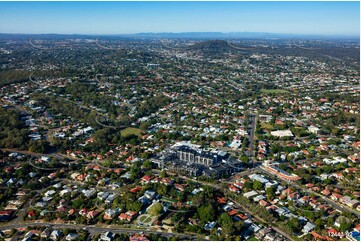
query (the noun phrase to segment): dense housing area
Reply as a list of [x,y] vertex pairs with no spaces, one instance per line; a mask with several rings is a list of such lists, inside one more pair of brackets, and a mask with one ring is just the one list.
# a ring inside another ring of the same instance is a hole
[[359,240],[360,224],[360,130],[359,41],[264,39],[232,39],[226,40],[101,38],[97,39],[87,36],[62,36],[37,39],[10,36],[0,38],[0,190],[0,238],[15,240],[296,240]]

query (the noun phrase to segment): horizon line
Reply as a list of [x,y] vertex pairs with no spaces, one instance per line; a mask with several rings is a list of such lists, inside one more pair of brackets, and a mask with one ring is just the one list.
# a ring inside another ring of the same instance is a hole
[[97,33],[12,33],[0,32],[1,35],[65,35],[94,36],[109,36],[130,35],[153,34],[226,34],[264,34],[275,35],[304,36],[308,36],[331,37],[353,37],[360,38],[360,33],[358,34],[326,34],[304,33],[289,33],[267,32],[263,32],[241,31],[223,32],[221,31],[191,31],[187,32],[147,32],[125,33],[101,33],[103,34]]

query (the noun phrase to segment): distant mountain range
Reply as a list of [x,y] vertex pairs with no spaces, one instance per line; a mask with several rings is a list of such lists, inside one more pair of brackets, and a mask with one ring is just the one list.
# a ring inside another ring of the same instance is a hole
[[108,38],[127,38],[131,39],[135,38],[142,39],[159,39],[163,38],[172,39],[216,39],[359,39],[359,36],[326,35],[316,35],[294,34],[262,33],[264,32],[232,32],[228,33],[216,32],[183,32],[181,33],[147,33],[125,34],[100,35],[70,34],[14,34],[0,33],[0,39],[27,39],[31,37],[37,38],[52,39],[65,39],[72,38],[87,39],[89,38],[94,39],[95,37]]

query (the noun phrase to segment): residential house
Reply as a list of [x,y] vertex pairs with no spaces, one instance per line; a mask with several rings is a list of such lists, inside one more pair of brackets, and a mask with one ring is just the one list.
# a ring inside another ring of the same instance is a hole
[[263,238],[272,231],[268,228],[263,228],[259,230],[256,235],[255,235],[257,239],[262,240],[262,238]]
[[160,183],[165,185],[168,186],[169,186],[173,185],[174,182],[175,181],[170,178],[166,177],[166,178],[161,179]]
[[103,241],[112,241],[114,238],[114,234],[110,231],[109,231],[102,233],[100,236],[100,240]]
[[88,212],[89,211],[85,208],[84,208],[79,211],[79,215],[84,216],[86,216]]
[[174,184],[175,189],[180,190],[178,191],[184,192],[185,190],[185,189],[184,185],[178,184]]
[[0,210],[0,221],[7,221],[11,219],[13,214],[13,211],[6,210],[2,210],[1,212]]
[[40,238],[43,240],[47,240],[50,236],[51,232],[50,228],[47,228],[40,234]]
[[213,229],[217,223],[216,221],[212,221],[214,222],[209,222],[205,224],[204,229],[209,231]]
[[335,201],[339,201],[343,196],[337,193],[333,192],[330,197],[331,199]]
[[269,203],[268,202],[264,200],[260,200],[259,203],[262,207],[265,207],[269,205]]
[[149,241],[149,239],[143,234],[141,235],[135,234],[129,237],[130,242],[131,241]]
[[100,214],[100,211],[94,210],[90,211],[89,211],[86,216],[87,218],[92,219],[96,217]]
[[65,240],[70,241],[78,240],[78,234],[74,233],[69,233],[65,238]]
[[55,230],[53,231],[52,231],[50,235],[50,239],[54,240],[58,240],[62,234],[63,233],[59,230]]
[[258,201],[263,200],[267,198],[263,195],[259,195],[253,198],[254,203],[255,202],[260,202]]
[[253,190],[249,192],[243,194],[243,196],[247,198],[251,198],[251,197],[259,194],[255,191]]
[[119,215],[119,219],[122,220],[126,220],[130,222],[131,221],[135,218],[138,213],[134,211],[127,211],[126,213],[122,213]]
[[321,193],[327,197],[330,195],[331,195],[331,191],[327,189],[324,189]]
[[103,201],[109,196],[109,192],[105,191],[106,192],[100,191],[102,192],[98,192],[97,197],[99,200]]
[[84,195],[85,196],[89,198],[95,195],[96,194],[96,190],[93,188],[91,189],[84,189],[82,192]]
[[113,193],[112,193],[106,198],[105,203],[108,204],[112,203],[112,202],[115,198],[116,195]]
[[238,193],[240,192],[240,189],[237,187],[231,184],[228,186],[230,191]]
[[110,220],[114,218],[116,214],[120,212],[120,209],[118,208],[114,209],[109,209],[105,210],[105,215],[104,213],[103,219],[108,220]]
[[151,177],[147,175],[146,175],[141,178],[141,182],[142,184],[146,184],[150,182],[151,181]]
[[302,232],[307,233],[308,233],[314,229],[315,227],[315,225],[313,223],[307,222],[305,226],[303,227]]

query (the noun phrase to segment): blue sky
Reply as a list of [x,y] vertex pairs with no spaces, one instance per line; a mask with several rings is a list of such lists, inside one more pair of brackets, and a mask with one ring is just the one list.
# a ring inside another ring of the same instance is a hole
[[360,2],[352,2],[0,2],[0,33],[24,33],[35,34],[39,33],[80,34],[114,34],[148,32],[260,32],[302,34],[345,35],[360,36]]

